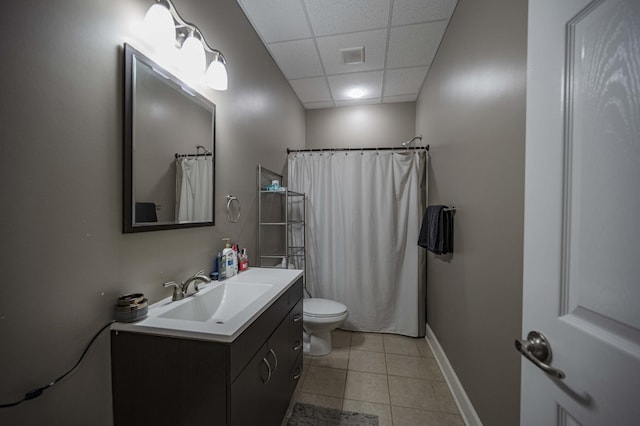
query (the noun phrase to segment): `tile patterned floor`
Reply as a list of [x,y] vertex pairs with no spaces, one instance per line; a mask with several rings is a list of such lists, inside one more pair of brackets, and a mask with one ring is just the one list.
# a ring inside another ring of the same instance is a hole
[[331,354],[320,357],[305,356],[303,374],[295,391],[290,408],[298,401],[327,407],[378,415],[380,426],[465,426],[442,374],[425,339],[386,334],[353,332],[337,330],[332,333],[334,350]]

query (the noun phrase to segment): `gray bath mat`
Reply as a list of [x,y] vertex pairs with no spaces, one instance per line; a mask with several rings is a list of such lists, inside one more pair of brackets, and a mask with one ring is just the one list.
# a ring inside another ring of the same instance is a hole
[[340,410],[301,403],[296,403],[293,408],[291,417],[287,426],[378,426],[378,417],[374,415]]

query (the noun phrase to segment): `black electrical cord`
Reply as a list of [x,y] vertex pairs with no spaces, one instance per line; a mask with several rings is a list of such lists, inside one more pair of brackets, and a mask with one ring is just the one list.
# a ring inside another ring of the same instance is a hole
[[116,320],[111,320],[100,329],[92,338],[88,344],[85,348],[82,354],[74,366],[67,371],[63,374],[46,385],[32,390],[26,393],[22,399],[18,401],[11,403],[4,404],[0,404],[0,408],[7,408],[19,405],[20,404],[25,401],[33,399],[41,395],[47,389],[53,386],[77,368],[85,356],[91,346],[100,334]]

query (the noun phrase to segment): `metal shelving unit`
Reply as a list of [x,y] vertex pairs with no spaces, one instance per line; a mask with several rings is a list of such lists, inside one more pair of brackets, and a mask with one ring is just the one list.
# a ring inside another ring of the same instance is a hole
[[265,189],[276,178],[282,185],[284,176],[263,167],[259,163],[257,177],[258,204],[257,208],[258,216],[257,255],[259,267],[283,267],[288,268],[290,265],[297,269],[306,269],[306,247],[305,224],[306,211],[305,194],[289,190],[285,188],[280,191],[276,191]]

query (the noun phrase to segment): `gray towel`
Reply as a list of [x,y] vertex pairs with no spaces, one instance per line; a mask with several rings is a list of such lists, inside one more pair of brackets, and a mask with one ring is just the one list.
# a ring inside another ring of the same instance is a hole
[[434,205],[428,207],[424,215],[421,229],[418,241],[418,245],[438,255],[453,252],[453,211],[444,211],[448,206],[440,205]]

